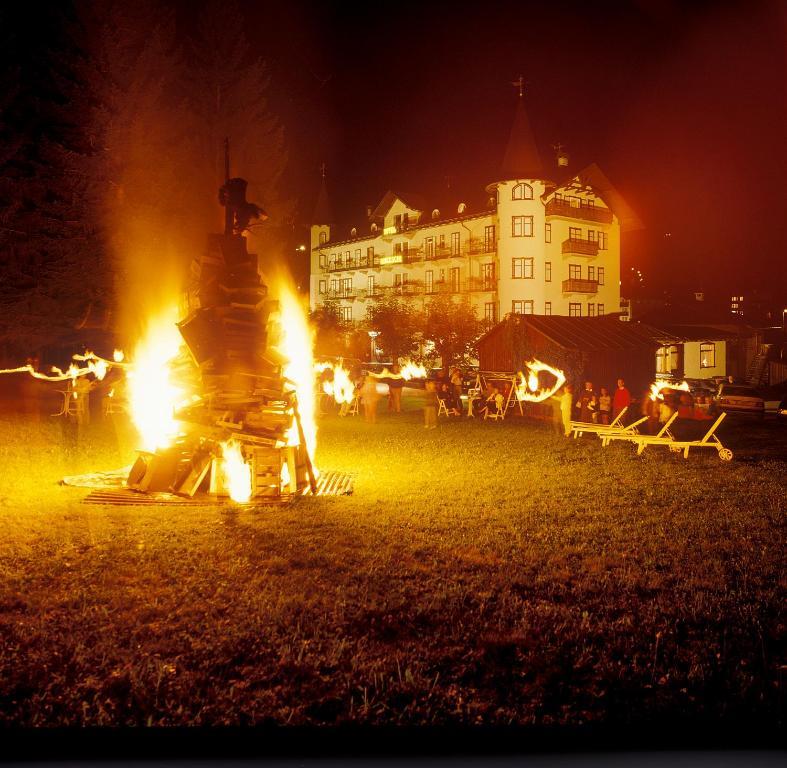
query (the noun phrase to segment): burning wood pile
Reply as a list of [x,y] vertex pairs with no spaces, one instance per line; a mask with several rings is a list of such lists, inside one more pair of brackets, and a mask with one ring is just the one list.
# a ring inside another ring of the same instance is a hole
[[279,302],[268,299],[268,290],[259,277],[257,255],[248,253],[241,231],[247,222],[238,219],[245,203],[245,181],[231,178],[222,190],[229,213],[226,234],[210,236],[206,252],[192,262],[188,301],[191,312],[177,327],[191,357],[191,367],[180,375],[193,378],[187,389],[195,394],[173,413],[179,428],[172,440],[151,450],[140,451],[126,482],[134,490],[151,492],[164,491],[190,497],[200,492],[230,497],[237,501],[294,495],[317,487],[298,403],[296,385],[286,377],[288,360],[280,351],[282,330],[277,320]]

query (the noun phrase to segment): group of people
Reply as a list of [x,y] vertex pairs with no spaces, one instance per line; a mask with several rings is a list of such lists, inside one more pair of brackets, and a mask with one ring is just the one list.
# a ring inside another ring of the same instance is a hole
[[557,402],[559,412],[554,420],[556,431],[562,431],[565,436],[570,436],[572,420],[590,423],[595,423],[608,425],[617,418],[623,409],[629,407],[632,401],[631,395],[625,384],[624,379],[619,378],[613,394],[610,393],[607,387],[601,387],[597,393],[592,382],[586,381],[581,392],[576,397],[572,384],[566,384],[563,389],[562,394],[554,398]]

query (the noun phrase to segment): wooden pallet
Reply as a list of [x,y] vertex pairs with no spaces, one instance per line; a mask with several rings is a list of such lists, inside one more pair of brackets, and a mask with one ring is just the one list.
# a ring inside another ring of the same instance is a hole
[[[135,491],[127,488],[103,488],[94,490],[81,502],[87,504],[122,506],[151,505],[196,506],[237,505],[228,498],[200,495],[190,498],[168,493],[148,493]],[[354,476],[345,473],[332,471],[323,473],[318,479],[316,496],[327,496],[348,495],[353,492]],[[289,504],[295,499],[295,494],[276,497],[257,497],[244,505],[248,507]],[[308,485],[303,496],[312,495]]]

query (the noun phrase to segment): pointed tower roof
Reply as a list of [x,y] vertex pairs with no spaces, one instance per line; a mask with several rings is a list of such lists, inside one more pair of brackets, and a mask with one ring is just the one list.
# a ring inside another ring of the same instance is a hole
[[329,225],[333,223],[333,218],[327,192],[325,177],[325,167],[324,163],[321,167],[322,176],[320,189],[311,222],[312,225]]
[[500,180],[519,179],[544,179],[545,169],[536,145],[528,117],[524,107],[524,102],[521,87],[513,124],[500,172]]

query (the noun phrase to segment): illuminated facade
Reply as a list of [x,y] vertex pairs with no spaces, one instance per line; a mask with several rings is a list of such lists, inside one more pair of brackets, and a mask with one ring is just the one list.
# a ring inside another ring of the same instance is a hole
[[[324,183],[311,228],[310,304],[313,309],[330,299],[337,301],[343,319],[357,321],[365,319],[370,304],[391,293],[425,303],[438,294],[469,297],[481,318],[493,324],[509,313],[592,317],[620,311],[620,229],[637,228],[637,219],[595,164],[571,175],[557,166],[548,172],[541,162],[520,97],[515,120],[499,179],[486,186],[487,204],[474,209],[462,202],[455,202],[449,210],[435,208],[390,191],[367,216],[364,231],[351,230],[346,238],[332,229]],[[559,173],[566,178],[561,182],[550,181]]]

